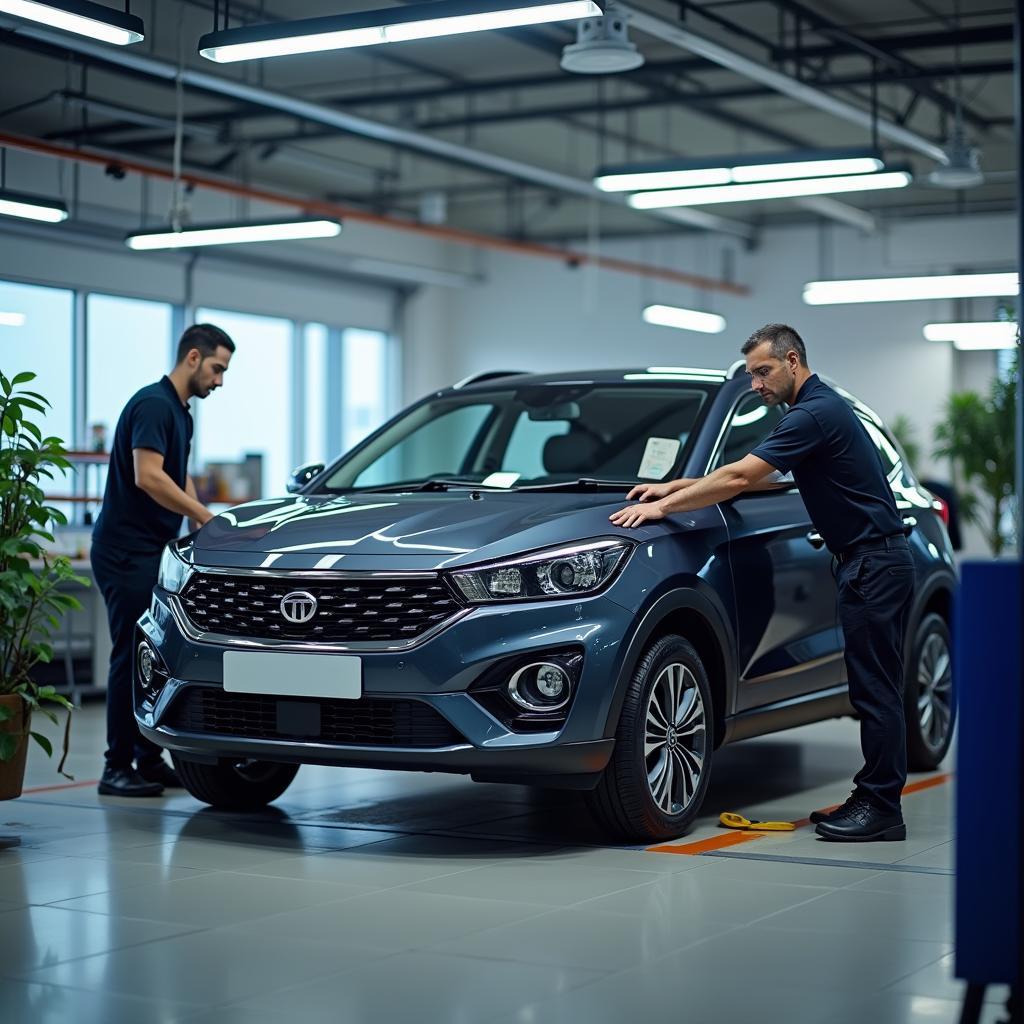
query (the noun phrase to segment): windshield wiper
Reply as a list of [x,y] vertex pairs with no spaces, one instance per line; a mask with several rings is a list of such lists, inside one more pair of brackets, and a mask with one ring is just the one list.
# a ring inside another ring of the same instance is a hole
[[476,481],[439,478],[433,478],[425,480],[350,489],[351,491],[361,493],[386,493],[440,491],[446,491],[453,487],[477,489],[498,490],[505,490],[505,488],[499,488]]
[[582,477],[575,480],[553,483],[521,486],[514,489],[521,491],[549,491],[604,490],[627,491],[638,485],[636,481],[621,481]]

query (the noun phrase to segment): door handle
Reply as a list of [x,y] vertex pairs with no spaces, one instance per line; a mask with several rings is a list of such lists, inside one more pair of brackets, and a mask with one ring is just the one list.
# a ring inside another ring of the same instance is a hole
[[824,539],[817,530],[812,530],[806,534],[806,540],[816,549],[821,549],[825,543]]

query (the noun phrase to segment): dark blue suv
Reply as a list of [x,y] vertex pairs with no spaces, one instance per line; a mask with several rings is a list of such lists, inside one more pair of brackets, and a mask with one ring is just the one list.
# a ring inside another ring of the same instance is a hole
[[[749,453],[785,411],[763,405],[740,371],[659,368],[560,375],[488,374],[432,395],[407,409],[333,464],[299,470],[291,496],[237,506],[166,549],[151,609],[138,623],[135,693],[137,719],[144,734],[169,750],[189,792],[216,807],[252,808],[281,796],[302,763],[469,773],[474,779],[579,788],[613,836],[642,843],[684,834],[701,806],[717,748],[727,742],[850,713],[830,557],[796,490],[785,486],[634,530],[618,530],[607,521],[636,483],[700,475]],[[846,395],[872,438],[905,517],[917,570],[917,589],[906,642],[906,708],[912,769],[933,769],[947,752],[954,721],[949,625],[956,571],[937,501],[917,484],[891,436],[870,409]]]

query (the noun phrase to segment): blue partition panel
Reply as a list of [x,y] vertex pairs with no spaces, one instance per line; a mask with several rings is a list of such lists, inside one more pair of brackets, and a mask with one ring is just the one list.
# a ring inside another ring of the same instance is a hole
[[1022,897],[1024,792],[1021,743],[1024,708],[1022,692],[1021,638],[1022,622],[1022,565],[1016,561],[967,562],[963,565],[954,623],[955,678],[958,689],[959,721],[956,781],[956,976],[975,983],[1020,983]]

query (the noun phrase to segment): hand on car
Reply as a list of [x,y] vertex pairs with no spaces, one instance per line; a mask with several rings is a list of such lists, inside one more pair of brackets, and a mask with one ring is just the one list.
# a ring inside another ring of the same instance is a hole
[[672,485],[669,483],[647,483],[634,486],[627,496],[627,500],[634,500],[643,502],[650,501],[655,501],[668,496],[672,491]]
[[666,515],[658,503],[653,504],[643,504],[633,505],[616,512],[608,518],[615,525],[628,528],[633,528],[663,519]]

